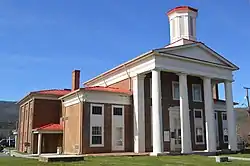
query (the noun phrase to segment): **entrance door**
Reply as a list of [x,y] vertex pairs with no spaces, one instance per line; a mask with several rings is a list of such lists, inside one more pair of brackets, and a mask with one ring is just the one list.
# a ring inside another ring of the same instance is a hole
[[169,111],[170,123],[170,150],[173,151],[179,151],[177,152],[181,151],[181,131],[180,118],[180,114],[179,109],[175,109],[177,110],[173,110]]
[[216,111],[214,114],[215,120],[215,124],[216,138],[216,143],[217,147],[221,146],[219,144],[219,135],[218,122],[218,114]]
[[112,151],[124,151],[124,106],[112,106]]

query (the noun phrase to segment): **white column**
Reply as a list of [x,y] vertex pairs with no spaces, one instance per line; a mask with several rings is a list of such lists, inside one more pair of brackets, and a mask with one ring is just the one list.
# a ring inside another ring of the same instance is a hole
[[161,84],[160,71],[156,70],[153,70],[152,73],[152,116],[153,136],[153,153],[151,153],[151,155],[156,156],[162,153],[163,153],[163,139],[162,120],[162,115],[161,96]]
[[145,152],[145,114],[144,95],[144,75],[137,75],[137,76],[133,78],[133,92],[134,110],[134,152],[136,153]]
[[189,105],[188,95],[187,82],[187,75],[182,73],[180,74],[179,75],[179,82],[180,100],[180,112],[181,130],[181,148],[182,148],[181,152],[185,154],[190,153],[191,153],[192,150],[191,145],[191,139],[190,124]]
[[17,144],[17,139],[18,135],[16,133],[15,136],[15,149],[18,149]]
[[206,141],[207,151],[210,152],[216,152],[216,138],[215,125],[215,121],[213,105],[212,87],[211,80],[210,78],[206,78],[206,76],[203,80],[204,96],[205,111],[205,115],[206,135]]
[[38,150],[38,155],[42,154],[41,153],[42,143],[42,133],[39,133],[38,136],[38,147],[37,152]]
[[236,151],[237,149],[237,142],[236,125],[236,121],[234,111],[233,102],[232,85],[231,81],[225,81],[225,88],[226,106],[227,115],[228,127],[228,131],[229,147],[232,151]]

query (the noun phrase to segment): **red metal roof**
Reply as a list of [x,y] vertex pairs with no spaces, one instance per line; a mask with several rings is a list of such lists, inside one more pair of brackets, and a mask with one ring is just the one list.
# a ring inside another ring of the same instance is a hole
[[63,130],[63,126],[59,124],[49,124],[45,125],[35,129],[35,130],[39,130],[40,132],[40,130],[47,131],[59,131]]
[[184,10],[191,10],[195,12],[198,12],[198,9],[193,8],[188,6],[179,6],[177,7],[172,9],[167,12],[167,16],[168,15],[174,12]]
[[71,90],[69,89],[51,89],[49,90],[43,90],[37,91],[34,93],[44,94],[55,95],[62,96],[67,94],[71,92]]
[[95,87],[85,87],[84,90],[93,91],[99,91],[110,92],[119,93],[123,93],[131,95],[132,93],[130,90],[122,89],[111,87],[93,86]]

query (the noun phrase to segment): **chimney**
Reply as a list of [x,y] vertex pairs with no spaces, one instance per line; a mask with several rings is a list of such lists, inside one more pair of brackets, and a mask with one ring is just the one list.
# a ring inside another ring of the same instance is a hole
[[170,44],[180,40],[181,39],[185,39],[192,40],[196,41],[196,18],[198,14],[198,10],[194,8],[187,6],[179,6],[167,12],[168,18],[169,18],[170,30]]
[[71,88],[72,91],[76,90],[80,88],[80,70],[74,70],[72,73],[72,90]]

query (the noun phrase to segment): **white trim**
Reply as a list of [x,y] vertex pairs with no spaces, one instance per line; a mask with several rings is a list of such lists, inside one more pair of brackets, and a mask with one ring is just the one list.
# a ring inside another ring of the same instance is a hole
[[66,107],[76,104],[80,103],[80,101],[83,101],[91,103],[101,103],[116,104],[125,105],[129,105],[131,104],[131,100],[130,95],[128,95],[120,93],[105,92],[99,91],[80,91],[82,92],[78,92],[78,97],[77,95],[73,95],[65,98],[62,103]]
[[24,102],[20,105],[18,106],[21,107],[25,105],[35,99],[34,98],[33,96],[31,99],[30,99],[25,102]]
[[[193,102],[203,102],[202,99],[202,88],[201,84],[192,84],[192,98]],[[194,88],[195,86],[199,87],[200,93],[199,97],[201,99],[199,100],[194,99],[195,94],[194,93]]]
[[[228,70],[231,72],[238,69],[238,67],[208,47],[202,44],[198,43],[194,43],[192,44],[188,44],[180,46],[152,50],[120,65],[89,80],[84,83],[84,85],[89,86],[105,86],[110,85],[128,78],[136,76],[138,74],[146,72],[151,70],[157,67],[164,67],[170,70],[174,70],[176,69],[160,65],[155,63],[155,57],[168,57],[168,59],[173,59],[194,64],[198,64],[204,66],[212,68],[216,68],[216,70]],[[195,47],[195,46],[199,47],[203,49],[220,60],[226,64],[224,65],[216,64],[204,61],[197,59],[193,59],[177,56],[172,55],[167,53],[167,51],[182,49],[190,47]],[[210,73],[202,72],[196,70],[191,72],[193,74],[197,74],[203,76],[203,75],[212,77],[213,78],[220,78],[225,79],[232,80],[232,76],[229,74],[224,76],[223,74],[211,72]],[[183,66],[175,65],[177,69],[179,69]],[[166,53],[158,53],[162,51],[166,51]],[[176,70],[178,72],[181,70]]]
[[[232,70],[238,70],[238,67],[232,63],[222,56],[217,53],[213,50],[204,44],[200,43],[193,43],[191,44],[181,45],[173,47],[163,48],[158,49],[156,50],[157,52],[162,51],[170,51],[174,50],[183,49],[191,47],[193,47],[197,46],[205,50],[206,51],[207,51],[214,56],[223,62],[227,65],[231,66],[229,67],[228,67],[224,65],[215,64],[207,62],[204,62],[197,59],[198,60],[194,59],[188,59],[195,62],[203,63],[204,64],[213,65],[217,67],[226,68]],[[184,57],[177,57],[175,58],[186,59],[185,57]]]
[[[193,109],[194,124],[194,128],[195,142],[196,145],[201,145],[205,144],[205,135],[204,131],[205,133],[204,128],[204,123],[203,110],[201,109]],[[197,136],[196,132],[196,128],[202,128],[202,136],[203,142],[197,142],[196,137]],[[201,118],[197,118],[195,117],[195,113],[196,111],[200,111],[201,113]],[[199,120],[197,119],[201,120],[201,126],[197,126],[196,122],[197,124],[196,120]]]
[[174,85],[174,84],[178,84],[178,89],[179,87],[179,82],[177,81],[172,81],[172,99],[175,100],[180,100],[180,95],[179,93],[179,97],[175,98]]
[[44,133],[48,134],[52,134],[63,133],[63,131],[33,131],[33,134],[37,134],[41,133],[44,134]]
[[156,68],[163,71],[178,73],[185,73],[189,75],[200,76],[205,76],[211,78],[223,79],[226,80],[233,81],[232,72],[232,70],[224,68],[220,68],[213,66],[209,65],[205,65],[201,63],[197,62],[195,63],[191,61],[186,58],[181,59],[177,56],[169,56],[165,54],[161,56],[161,54],[158,55],[160,56],[156,56]]
[[[124,106],[122,105],[112,105],[112,135],[111,133],[112,143],[112,150],[118,150],[123,151],[125,147],[125,117]],[[117,146],[113,141],[117,141],[115,137],[115,131],[117,127],[121,127],[122,129],[122,146]],[[122,110],[122,115],[114,115],[114,108],[121,108]],[[122,125],[115,124],[117,123],[115,118],[119,118],[121,121]],[[114,126],[115,125],[117,126]]]
[[147,71],[149,71],[155,68],[155,56],[151,54],[154,52],[152,51],[146,53],[141,56],[135,58],[135,60],[133,59],[106,72],[86,82],[84,82],[84,85],[87,86],[108,86],[120,81],[124,80],[131,77],[135,77],[138,74],[143,73]]
[[[90,144],[89,142],[90,147],[104,147],[104,104],[92,104],[94,103],[90,104]],[[92,144],[92,127],[101,127],[102,133],[101,138],[102,136],[102,144]],[[95,107],[101,107],[102,109],[102,115],[100,115],[94,114],[93,116],[92,111],[93,107],[97,106]]]

